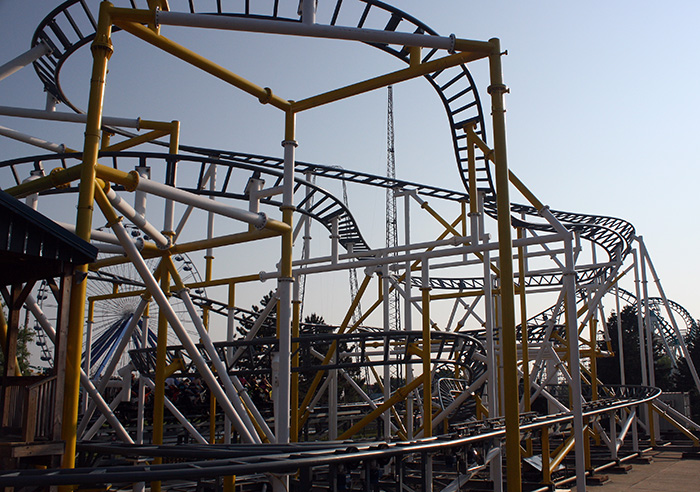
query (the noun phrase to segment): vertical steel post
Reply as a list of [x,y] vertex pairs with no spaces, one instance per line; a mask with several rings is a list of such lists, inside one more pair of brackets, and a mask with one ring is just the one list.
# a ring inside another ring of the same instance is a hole
[[501,298],[502,354],[504,369],[504,382],[505,394],[504,411],[506,427],[506,453],[507,467],[506,471],[507,491],[512,492],[522,491],[521,476],[519,417],[519,402],[515,316],[514,281],[509,190],[509,177],[507,157],[504,95],[508,90],[503,81],[502,73],[500,39],[494,38],[488,41],[492,44],[492,51],[489,56],[490,84],[488,91],[491,96],[496,168],[497,214],[501,287]]
[[[412,330],[412,320],[411,285],[411,262],[407,261],[404,266],[405,270],[404,279],[405,296],[404,307],[404,328],[407,332]],[[407,397],[406,408],[406,426],[408,439],[413,439],[414,433],[414,391]],[[411,231],[410,228],[410,207],[411,197],[409,193],[404,193],[404,239],[406,245],[410,244]],[[413,364],[407,364],[406,371],[406,384],[410,384],[414,380],[413,368]]]
[[[92,222],[97,159],[99,150],[101,123],[108,61],[113,51],[111,40],[111,21],[109,13],[112,4],[108,2],[101,2],[95,38],[91,47],[93,62],[81,172],[76,223],[76,235],[89,242]],[[65,373],[62,438],[66,442],[62,463],[63,468],[73,468],[75,464],[79,399],[81,359],[86,292],[87,264],[76,267],[71,293]],[[62,488],[67,491],[70,486]]]
[[[292,273],[293,223],[294,206],[293,202],[294,186],[295,150],[297,146],[295,138],[295,114],[290,111],[286,113],[285,124],[285,137],[282,143],[284,154],[283,204],[281,208],[284,222],[290,228],[282,234],[281,243],[281,263],[280,276],[278,280],[279,310],[278,324],[279,350],[279,364],[277,397],[274,403],[275,421],[275,435],[278,444],[290,443],[291,362],[292,286],[294,281]],[[276,492],[288,490],[288,476],[279,481],[275,481],[273,486]]]
[[423,437],[432,437],[432,388],[431,365],[431,336],[430,313],[430,294],[429,271],[429,261],[426,256],[421,260],[422,278],[421,290],[422,296],[422,358],[423,380]]

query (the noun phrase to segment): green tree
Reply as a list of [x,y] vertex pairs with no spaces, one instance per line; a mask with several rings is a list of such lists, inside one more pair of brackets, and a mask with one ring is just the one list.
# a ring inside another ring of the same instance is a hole
[[[623,340],[622,346],[624,354],[624,363],[626,384],[638,385],[642,384],[638,326],[636,307],[630,305],[622,309],[620,316]],[[613,313],[607,321],[607,325],[612,351],[612,356],[599,359],[597,365],[599,379],[607,384],[620,384],[621,380],[620,376],[619,361],[620,356],[617,325],[617,313]],[[666,353],[662,343],[654,333],[653,338],[653,348],[654,370],[656,386],[665,391],[674,391],[674,372],[671,358]],[[603,345],[602,349],[607,349],[607,345]]]
[[[18,329],[17,352],[16,356],[19,367],[22,374],[26,374],[30,367],[30,355],[29,344],[34,338],[32,330],[26,324]],[[5,362],[4,357],[4,351],[0,349],[0,371],[4,370],[4,366]],[[1,321],[4,325],[7,318],[4,306],[3,306],[2,319]]]
[[[685,358],[681,358],[678,362],[678,370],[674,375],[673,381],[675,391],[686,392],[690,392],[691,418],[696,421],[700,420],[700,395]],[[691,360],[697,370],[700,366],[700,329],[694,332],[689,334],[689,338],[686,341]]]

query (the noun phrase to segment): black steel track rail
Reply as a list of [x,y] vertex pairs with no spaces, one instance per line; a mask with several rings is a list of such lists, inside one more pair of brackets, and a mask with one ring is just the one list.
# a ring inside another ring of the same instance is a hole
[[[88,468],[35,470],[14,470],[0,471],[0,486],[15,487],[79,484],[125,484],[143,481],[194,480],[233,475],[240,476],[271,473],[294,473],[299,470],[343,464],[349,465],[372,460],[385,460],[410,454],[438,454],[478,445],[489,445],[494,441],[503,439],[505,435],[505,423],[501,418],[465,424],[454,434],[403,442],[329,443],[326,447],[304,446],[296,444],[286,447],[258,445],[254,447],[246,445],[212,446],[203,451],[200,445],[167,446],[107,444],[79,444],[81,451],[135,457],[164,456],[186,460],[196,456],[195,460],[157,465],[104,466]],[[657,398],[661,392],[658,388],[638,386],[604,386],[599,389],[601,399],[584,404],[583,417],[593,421],[614,411],[643,404]],[[520,432],[527,435],[544,427],[566,429],[570,428],[573,417],[569,412],[544,416],[526,414],[521,416]],[[560,392],[548,387],[554,394],[568,395],[568,387],[564,386]]]
[[[402,364],[419,363],[420,359],[411,351],[411,347],[419,347],[423,338],[422,331],[360,331],[348,334],[337,334],[337,327],[323,326],[330,332],[321,334],[307,334],[291,339],[299,348],[294,352],[301,355],[302,365],[291,370],[301,373],[314,373],[320,370],[343,369]],[[437,331],[432,333],[431,358],[436,366],[449,366],[453,372],[458,368],[466,381],[474,381],[486,371],[485,349],[480,341],[470,335]],[[230,348],[235,352],[242,348],[242,354],[236,361],[226,364],[229,374],[237,376],[271,375],[269,360],[278,349],[278,340],[273,337],[257,337],[248,341],[216,342],[214,345],[222,361],[227,361],[227,353]],[[130,355],[136,369],[142,374],[154,377],[156,364],[156,352],[154,348],[131,349]],[[184,362],[183,374],[187,374],[193,365],[183,346],[168,346],[166,359],[168,364],[180,359]],[[324,355],[334,341],[338,347],[336,362],[324,364],[320,361],[314,362],[313,351]],[[206,360],[208,356],[201,346],[197,346]]]
[[[79,113],[83,111],[71,103],[60,85],[60,71],[67,58],[75,51],[93,40],[99,2],[95,0],[68,0],[52,11],[42,22],[34,33],[32,47],[42,41],[54,50],[36,61],[34,66],[47,91]],[[466,136],[462,130],[465,123],[475,124],[477,134],[486,141],[483,112],[474,81],[466,66],[460,65],[430,74],[425,77],[435,89],[445,108],[449,120],[455,156],[463,183],[468,190]],[[395,32],[410,32],[429,36],[438,34],[416,18],[386,3],[374,0],[337,0],[318,12],[316,22],[320,24],[366,28]],[[585,238],[602,246],[613,259],[627,251],[626,244],[634,230],[630,224],[619,219],[553,211],[559,220]],[[224,0],[210,2],[190,0],[173,6],[189,13],[203,13],[300,22],[295,2],[259,2]],[[299,173],[309,171],[321,176],[385,187],[407,187],[427,196],[460,200],[467,199],[467,195],[440,189],[330,167],[297,163]],[[281,166],[281,160],[263,156],[183,146],[183,150],[226,160],[276,167]],[[495,218],[495,191],[488,162],[477,150],[477,181],[479,190],[486,193],[487,213]],[[356,250],[361,250],[364,243],[354,222],[343,226],[341,242],[345,245],[356,240]],[[409,52],[407,48],[380,44],[374,46],[409,64]],[[144,9],[149,7],[145,0],[114,0],[116,6]],[[534,218],[539,212],[528,206],[512,205],[513,214]],[[514,217],[514,224],[531,229],[551,230],[548,225],[522,221]],[[604,271],[593,269],[580,276],[579,281],[585,282],[598,276]],[[439,51],[433,49],[426,52],[422,61],[430,61]],[[548,283],[544,278],[534,282],[539,285]]]

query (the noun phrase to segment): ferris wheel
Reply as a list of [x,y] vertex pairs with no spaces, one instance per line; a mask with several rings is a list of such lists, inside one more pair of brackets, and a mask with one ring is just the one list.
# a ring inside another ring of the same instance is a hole
[[[83,361],[89,360],[89,378],[100,378],[108,364],[116,356],[120,357],[116,368],[122,368],[128,361],[128,350],[156,346],[157,340],[155,325],[151,320],[158,320],[158,305],[152,300],[139,308],[146,287],[132,264],[127,262],[89,272],[87,279],[87,298],[91,305],[91,313],[86,313],[86,332],[83,339]],[[173,258],[177,271],[185,284],[191,284],[202,280],[195,264],[187,254],[177,254]],[[34,336],[42,367],[53,367],[53,347],[40,324],[36,323]],[[36,295],[39,306],[49,319],[56,317],[57,307],[50,292],[50,285],[47,280],[39,284]],[[182,301],[174,294],[169,301],[189,334],[196,335],[196,330]],[[202,307],[206,302],[206,289],[197,287],[194,298],[198,313],[202,317]],[[179,341],[173,332],[169,331],[167,345],[180,345]],[[124,337],[128,337],[125,350],[119,354],[115,354]],[[152,271],[156,268],[158,259],[147,259],[146,263]],[[110,257],[100,254],[99,259]]]
[[[145,286],[131,262],[103,268],[88,275],[87,294],[89,299],[93,299],[92,332],[84,337],[83,360],[90,360],[89,377],[98,379],[111,359],[116,356],[120,358],[117,368],[128,363],[128,350],[157,346],[156,326],[152,320],[158,320],[158,306],[152,299],[139,310],[143,297],[139,292],[145,291]],[[185,285],[202,280],[192,259],[186,254],[178,254],[173,257],[177,270]],[[196,334],[196,330],[183,302],[174,294],[170,299],[170,303],[190,335]],[[179,345],[180,343],[173,331],[168,332],[168,345]],[[120,355],[115,353],[124,337],[130,337],[125,349]],[[158,259],[150,259],[145,261],[152,272],[157,267]],[[206,292],[202,287],[195,290],[198,299],[206,298]],[[202,303],[198,302],[198,315],[202,316]]]

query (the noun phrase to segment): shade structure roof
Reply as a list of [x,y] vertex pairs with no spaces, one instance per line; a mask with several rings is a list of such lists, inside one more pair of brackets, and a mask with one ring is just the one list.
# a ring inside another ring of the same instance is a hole
[[8,285],[61,276],[67,264],[78,265],[95,261],[98,249],[48,218],[5,192],[0,191],[0,285]]

